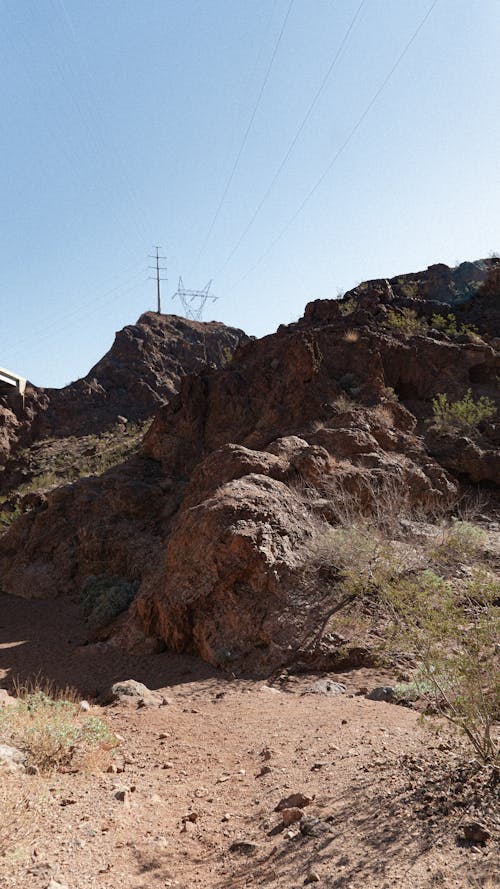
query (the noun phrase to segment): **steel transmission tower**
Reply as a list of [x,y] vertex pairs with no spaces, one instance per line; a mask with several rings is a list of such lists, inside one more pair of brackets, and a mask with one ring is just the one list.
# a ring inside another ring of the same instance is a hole
[[186,289],[183,282],[182,277],[180,277],[177,291],[173,295],[172,299],[179,298],[187,318],[194,320],[201,321],[204,307],[208,301],[216,302],[217,297],[209,293],[212,282],[211,280],[203,290],[196,290]]
[[148,266],[156,272],[155,276],[149,276],[151,280],[156,280],[157,286],[157,310],[158,314],[161,314],[161,281],[167,281],[166,277],[162,278],[160,273],[167,270],[167,266],[160,266],[160,260],[165,260],[166,256],[160,256],[159,253],[160,246],[155,246],[155,255],[150,255],[148,257],[156,260],[155,266]]

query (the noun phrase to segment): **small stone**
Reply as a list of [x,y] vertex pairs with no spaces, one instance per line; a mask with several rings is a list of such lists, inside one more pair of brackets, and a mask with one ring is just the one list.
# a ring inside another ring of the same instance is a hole
[[263,765],[260,771],[255,777],[258,778],[262,777],[272,772],[272,771],[271,767],[267,765]]
[[304,885],[315,883],[320,881],[320,877],[319,876],[316,872],[311,870],[307,875],[304,881]]
[[255,853],[257,849],[257,845],[255,843],[244,841],[235,841],[229,848],[229,852],[236,853],[246,855],[251,855]]
[[229,821],[231,817],[229,813],[225,813],[222,817],[222,822],[227,822]]
[[346,689],[345,685],[329,679],[320,679],[308,686],[305,690],[306,693],[313,694],[319,694],[329,696],[334,696],[345,693]]
[[90,704],[87,700],[82,700],[80,703],[80,710],[86,712],[90,711]]
[[130,805],[131,795],[129,790],[118,790],[115,794],[115,798],[119,801],[124,802],[125,805]]
[[293,807],[280,810],[284,826],[288,826],[299,821],[303,818],[303,811],[299,808]]
[[464,837],[467,841],[484,845],[491,837],[490,831],[483,825],[478,822],[472,821],[463,825],[463,829]]
[[278,804],[275,809],[276,812],[280,812],[285,809],[296,808],[300,809],[312,803],[312,799],[301,793],[294,793],[287,797],[282,799]]
[[67,884],[63,884],[53,879],[52,878],[48,884],[47,883],[46,889],[68,889],[68,888]]
[[26,761],[26,757],[24,753],[15,747],[5,744],[0,744],[0,766],[4,767],[9,771],[24,771]]
[[366,697],[369,700],[380,702],[390,702],[394,701],[395,695],[394,689],[389,686],[380,686],[382,687],[377,687],[367,694]]
[[300,827],[300,831],[304,836],[319,837],[326,833],[330,830],[329,826],[316,817],[305,817],[301,820]]

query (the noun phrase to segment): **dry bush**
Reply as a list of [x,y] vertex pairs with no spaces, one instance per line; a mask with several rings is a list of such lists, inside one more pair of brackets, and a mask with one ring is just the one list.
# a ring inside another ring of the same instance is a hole
[[356,343],[359,339],[359,332],[353,329],[348,329],[343,337],[344,341],[350,343]]
[[500,710],[500,690],[498,669],[500,616],[500,579],[478,564],[467,579],[443,576],[432,569],[433,564],[442,572],[467,559],[478,560],[487,538],[485,532],[473,524],[440,516],[439,542],[415,543],[415,527],[425,514],[410,503],[401,478],[386,476],[378,482],[371,481],[356,491],[346,490],[339,479],[330,482],[328,491],[331,523],[318,519],[318,532],[308,547],[307,560],[316,578],[326,580],[332,590],[324,628],[335,615],[335,622],[356,632],[361,614],[373,619],[374,628],[384,626],[384,650],[389,657],[402,653],[417,664],[414,681],[435,712],[458,730],[467,739],[481,763],[497,763],[499,758],[497,727]]
[[388,405],[380,404],[375,407],[372,412],[372,416],[376,423],[383,428],[386,429],[394,428],[395,422],[393,413]]
[[0,711],[0,740],[18,747],[27,755],[29,764],[37,767],[42,774],[49,774],[60,767],[93,768],[99,763],[109,762],[112,750],[117,746],[117,739],[102,720],[81,710],[76,693],[69,688],[56,693],[50,686],[36,682],[27,686],[17,686],[17,704]]

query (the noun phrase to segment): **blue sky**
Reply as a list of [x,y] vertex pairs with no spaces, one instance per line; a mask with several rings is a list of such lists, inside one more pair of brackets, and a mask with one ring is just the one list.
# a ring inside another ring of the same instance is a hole
[[[500,250],[500,64],[500,0],[438,0],[425,21],[432,0],[181,0],[0,0],[1,154],[0,179],[1,199],[2,317],[0,362],[40,385],[63,385],[87,372],[112,343],[115,331],[155,306],[155,291],[147,270],[152,244],[161,244],[168,259],[168,280],[163,289],[164,311],[182,312],[171,298],[181,274],[187,287],[202,288],[210,278],[219,300],[204,313],[260,336],[299,316],[310,299],[331,297],[364,279],[417,270],[440,260],[452,264]],[[252,225],[247,227],[281,164],[336,55],[337,60],[287,160]],[[414,39],[387,81],[388,76],[415,33]]]

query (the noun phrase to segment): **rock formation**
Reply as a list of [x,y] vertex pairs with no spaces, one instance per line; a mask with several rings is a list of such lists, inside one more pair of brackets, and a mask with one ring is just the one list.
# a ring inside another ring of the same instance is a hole
[[[495,309],[499,292],[490,283],[498,269],[494,259],[450,269],[436,265],[425,273],[363,283],[341,299],[310,302],[301,319],[258,341],[245,341],[221,368],[210,367],[196,357],[196,372],[181,379],[179,393],[158,411],[138,457],[98,478],[89,478],[50,493],[44,506],[20,518],[0,541],[0,567],[3,591],[25,596],[53,596],[76,591],[89,574],[112,574],[142,584],[121,629],[121,637],[133,650],[143,634],[176,650],[192,650],[216,665],[258,653],[261,662],[283,662],[291,646],[298,651],[305,631],[321,619],[320,607],[304,581],[304,560],[328,511],[328,489],[348,489],[361,498],[392,478],[413,503],[445,502],[464,481],[493,485],[500,480],[499,413],[459,434],[432,426],[432,400],[441,392],[453,403],[467,392],[499,402],[500,354]],[[462,328],[450,334],[434,327],[437,315],[448,315],[452,306],[457,320],[473,318],[477,330]],[[114,404],[113,386],[119,387],[121,367],[112,362],[108,400]],[[83,391],[95,390],[97,418],[104,388],[86,379]],[[70,395],[64,423],[71,424]],[[133,327],[126,337],[138,338]]]

